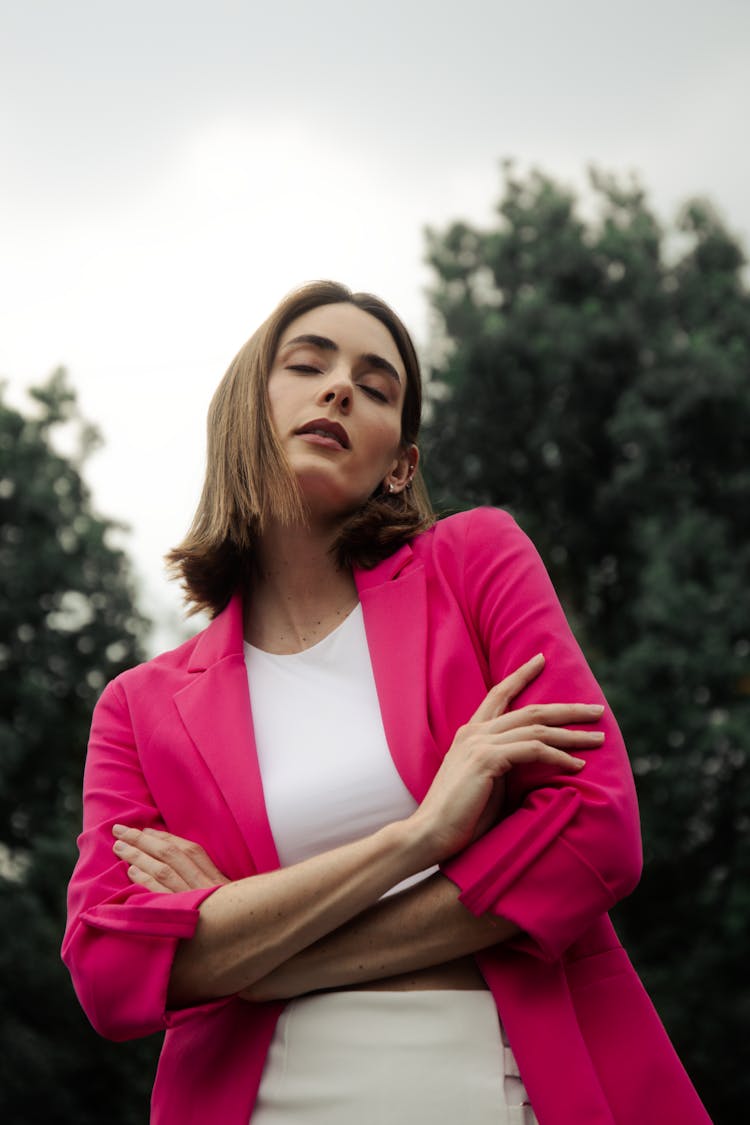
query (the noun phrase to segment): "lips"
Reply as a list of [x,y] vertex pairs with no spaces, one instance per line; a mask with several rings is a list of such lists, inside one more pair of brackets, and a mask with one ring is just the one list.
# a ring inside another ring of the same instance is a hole
[[329,419],[319,418],[310,422],[299,428],[296,432],[298,434],[317,434],[324,437],[331,438],[336,441],[345,449],[350,449],[350,443],[348,434],[342,425]]

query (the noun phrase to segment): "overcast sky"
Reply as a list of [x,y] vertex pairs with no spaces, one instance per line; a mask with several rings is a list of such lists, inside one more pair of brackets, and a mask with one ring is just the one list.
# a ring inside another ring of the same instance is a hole
[[0,0],[0,371],[15,405],[59,363],[68,367],[84,413],[102,429],[106,443],[86,472],[99,510],[132,525],[126,544],[142,581],[144,606],[160,623],[153,645],[173,643],[179,618],[179,597],[162,576],[161,557],[183,534],[195,507],[203,470],[205,412],[212,391],[237,349],[289,288],[314,277],[332,277],[381,294],[403,315],[422,348],[430,337],[423,228],[461,218],[489,224],[500,187],[499,162],[508,156],[582,188],[588,165],[639,175],[657,211],[667,220],[689,195],[707,195],[750,247],[750,2],[736,0],[635,0],[615,6],[598,0],[464,0],[459,5],[415,0],[280,2],[133,0],[127,5],[101,0]]

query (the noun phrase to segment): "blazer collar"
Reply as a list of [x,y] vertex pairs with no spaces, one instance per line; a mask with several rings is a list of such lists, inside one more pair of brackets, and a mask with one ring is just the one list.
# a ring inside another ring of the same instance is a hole
[[231,598],[228,604],[199,635],[188,664],[188,672],[204,671],[230,655],[242,655],[244,638],[243,601],[241,592],[237,591]]

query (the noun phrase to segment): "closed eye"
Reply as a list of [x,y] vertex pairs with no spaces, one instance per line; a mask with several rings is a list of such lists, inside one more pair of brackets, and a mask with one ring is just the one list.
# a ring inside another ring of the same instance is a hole
[[299,371],[307,373],[320,373],[320,369],[314,367],[309,365],[288,365],[287,368],[288,370]]
[[367,392],[372,397],[383,402],[388,402],[388,396],[376,388],[370,386],[365,384],[360,384],[363,390]]

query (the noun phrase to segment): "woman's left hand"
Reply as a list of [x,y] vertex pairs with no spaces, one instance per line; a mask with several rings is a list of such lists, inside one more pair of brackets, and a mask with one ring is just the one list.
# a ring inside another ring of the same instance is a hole
[[112,831],[117,840],[112,847],[116,856],[128,864],[127,874],[132,882],[144,886],[153,892],[172,893],[186,890],[207,888],[231,882],[212,862],[203,848],[196,843],[164,831],[148,828],[143,830],[115,824]]

